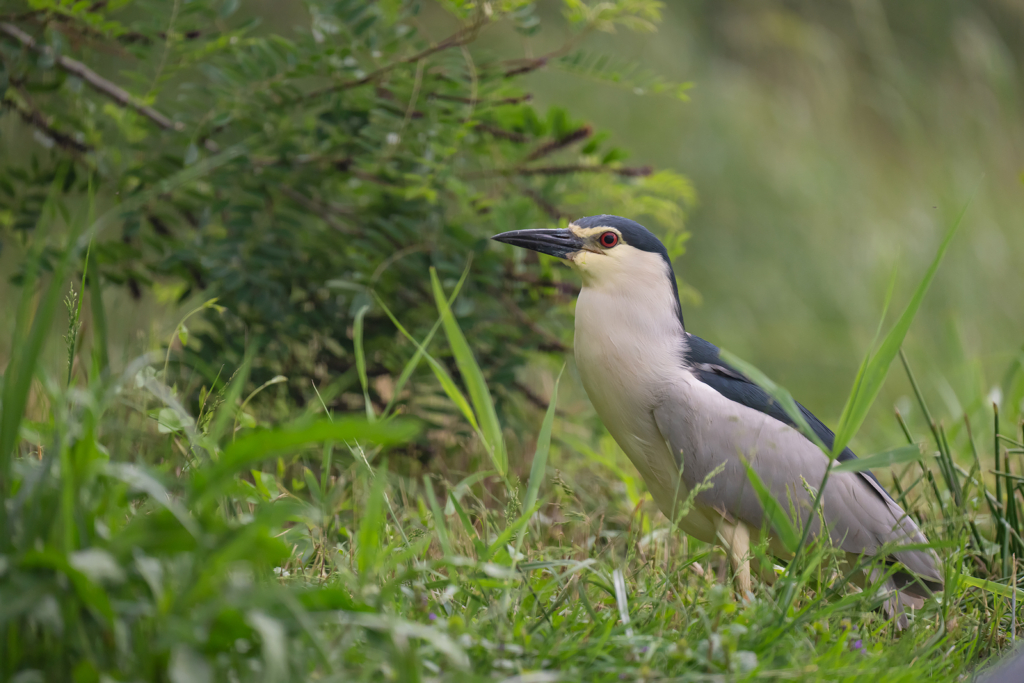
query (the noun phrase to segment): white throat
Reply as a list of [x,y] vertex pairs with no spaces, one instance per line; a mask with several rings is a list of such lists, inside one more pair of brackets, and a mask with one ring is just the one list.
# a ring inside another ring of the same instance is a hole
[[673,284],[669,279],[670,270],[660,255],[621,245],[603,255],[582,252],[574,258],[574,264],[583,276],[583,287],[577,301],[575,323],[575,356],[583,384],[601,418],[617,438],[616,428],[637,422],[621,419],[634,411],[649,411],[659,400],[664,386],[682,370],[682,357],[685,341]]
[[[575,356],[582,383],[600,418],[641,474],[662,511],[669,515],[678,500],[685,498],[676,461],[654,421],[653,412],[665,399],[671,387],[687,382],[688,371],[682,366],[686,342],[669,268],[660,255],[621,245],[603,255],[583,254],[577,267],[583,274],[584,285],[577,301],[575,323]],[[714,534],[702,527],[694,527],[689,531],[702,537]],[[608,258],[623,249],[632,249],[622,260]]]

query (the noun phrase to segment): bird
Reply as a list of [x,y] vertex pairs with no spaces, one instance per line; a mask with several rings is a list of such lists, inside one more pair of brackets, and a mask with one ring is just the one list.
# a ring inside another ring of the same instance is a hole
[[[746,599],[752,599],[751,546],[766,541],[770,554],[784,561],[792,558],[752,487],[747,467],[752,468],[783,509],[809,523],[812,538],[822,537],[819,515],[810,516],[813,496],[824,480],[830,457],[798,429],[792,417],[760,386],[721,357],[719,348],[686,330],[674,270],[665,245],[644,226],[625,217],[603,214],[577,219],[564,228],[520,229],[492,236],[492,240],[565,259],[582,278],[575,310],[574,355],[582,385],[602,422],[639,472],[658,508],[686,533],[702,541],[722,547],[729,559],[737,591]],[[888,573],[881,566],[898,565],[882,584],[887,594],[881,609],[902,629],[907,627],[906,605],[919,608],[943,583],[939,560],[920,528],[868,470],[831,472],[821,496],[820,514],[833,547],[845,552],[846,565],[860,585],[874,584]],[[797,403],[808,428],[831,450],[835,434],[808,410]],[[859,558],[873,557],[886,553],[868,573],[856,569]],[[837,456],[839,462],[857,458],[848,447]],[[759,571],[768,583],[775,579],[775,572],[764,566]]]

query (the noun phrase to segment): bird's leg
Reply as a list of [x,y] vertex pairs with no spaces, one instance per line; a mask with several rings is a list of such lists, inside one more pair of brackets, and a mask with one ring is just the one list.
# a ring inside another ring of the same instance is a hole
[[773,564],[770,560],[751,558],[753,569],[760,577],[763,582],[770,586],[774,585],[778,577],[775,572]]
[[733,522],[723,518],[719,529],[718,534],[727,552],[733,571],[737,591],[743,600],[752,597],[752,588],[749,553],[750,541],[750,530],[743,522],[737,520]]

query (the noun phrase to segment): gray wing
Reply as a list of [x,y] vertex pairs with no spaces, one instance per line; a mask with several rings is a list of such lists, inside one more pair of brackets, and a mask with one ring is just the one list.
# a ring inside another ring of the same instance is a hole
[[[687,332],[683,359],[697,378],[727,398],[766,414],[795,428],[795,423],[785,410],[763,389],[721,358],[719,348],[712,343]],[[833,432],[808,409],[798,403],[796,404],[808,426],[828,449],[833,447],[835,437]],[[857,474],[868,481],[880,496],[892,498],[873,474],[866,470]],[[856,455],[848,446],[836,458],[841,462],[856,459]]]
[[[797,514],[794,522],[805,523],[812,501],[803,482],[816,489],[821,484],[828,461],[827,456],[797,430],[773,416],[732,400],[696,378],[685,386],[671,387],[654,413],[656,424],[667,444],[681,464],[683,481],[691,490],[722,463],[725,469],[712,479],[713,487],[696,495],[698,504],[727,512],[753,528],[764,528],[764,511],[749,482],[743,462],[747,460],[782,506]],[[889,543],[907,544],[928,543],[926,538],[914,522],[874,480],[849,472],[830,475],[821,508],[833,545],[854,554],[876,555],[881,545]],[[908,549],[891,554],[912,572],[932,584],[942,584],[934,552]],[[820,524],[815,516],[811,533],[820,534]]]

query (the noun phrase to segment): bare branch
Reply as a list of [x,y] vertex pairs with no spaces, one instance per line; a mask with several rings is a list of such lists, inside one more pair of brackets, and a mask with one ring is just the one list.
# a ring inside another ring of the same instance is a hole
[[502,300],[506,307],[520,323],[545,340],[541,346],[543,350],[565,352],[569,350],[555,335],[542,327],[517,305],[512,298],[507,295],[503,295]]
[[332,214],[331,207],[326,206],[316,201],[285,185],[280,185],[281,192],[306,210],[314,214],[323,220],[332,228],[344,234],[354,234],[353,229],[340,223]]
[[613,173],[621,176],[632,177],[641,177],[650,175],[653,171],[650,166],[636,167],[615,167],[604,165],[591,165],[574,164],[529,168],[517,167],[493,169],[478,171],[467,174],[467,178],[480,178],[510,176],[559,175],[566,175],[574,173]]
[[[22,107],[9,98],[0,102],[0,106],[11,109],[17,112],[25,123],[38,129],[60,147],[76,153],[85,153],[91,151],[92,147],[77,140],[69,134],[56,130],[45,116],[31,105],[26,98],[28,107]],[[24,96],[22,89],[17,87],[19,92]]]
[[486,19],[479,19],[473,23],[457,31],[440,42],[413,55],[396,61],[381,67],[358,79],[353,80],[315,90],[305,94],[302,99],[314,99],[324,95],[365,85],[372,82],[402,65],[418,62],[435,53],[455,47],[461,47],[471,42],[475,39],[476,34],[486,21]]
[[533,161],[553,153],[588,137],[593,133],[592,127],[588,125],[583,126],[570,132],[559,139],[550,141],[541,145],[532,152],[526,157],[525,161]]
[[550,217],[557,221],[569,216],[556,206],[543,198],[540,193],[530,188],[521,188],[521,192],[530,199],[543,211]]
[[[519,392],[531,403],[542,410],[547,410],[548,406],[548,402],[534,392],[531,388],[519,381],[513,381],[513,387]],[[561,409],[557,408],[554,410],[559,417],[566,417],[567,413]]]
[[552,287],[561,294],[569,296],[574,296],[578,295],[580,291],[580,287],[570,282],[555,282],[548,280],[543,280],[524,273],[507,273],[505,278],[525,283],[535,287]]
[[122,106],[130,108],[150,120],[163,129],[180,131],[184,129],[184,124],[172,121],[154,108],[139,102],[129,93],[112,82],[102,77],[82,63],[69,57],[55,55],[49,46],[40,45],[31,36],[12,24],[8,23],[0,23],[0,32],[13,38],[26,47],[38,53],[52,57],[57,65],[67,72],[80,78],[94,89],[110,98]]
[[438,94],[432,94],[430,99],[434,99],[489,107],[512,105],[532,101],[533,95],[528,93],[522,96],[505,98],[496,100],[479,99]]

